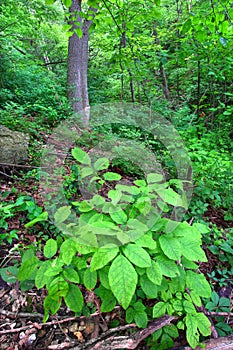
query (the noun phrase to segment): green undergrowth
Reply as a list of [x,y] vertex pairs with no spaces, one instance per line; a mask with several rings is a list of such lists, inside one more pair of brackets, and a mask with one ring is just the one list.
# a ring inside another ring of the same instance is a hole
[[[209,231],[206,225],[195,223],[192,227],[186,222],[176,222],[168,217],[177,206],[187,210],[187,202],[182,182],[179,183],[179,190],[175,191],[161,174],[150,173],[143,179],[134,180],[131,185],[121,184],[121,175],[109,170],[110,161],[106,158],[100,158],[93,162],[87,153],[77,147],[71,152],[77,163],[81,183],[93,185],[99,189],[107,183],[115,182],[115,187],[110,189],[105,195],[94,193],[90,199],[81,199],[55,209],[53,219],[54,225],[62,231],[58,238],[49,238],[41,251],[38,246],[22,252],[22,260],[19,266],[6,267],[1,270],[2,277],[8,276],[8,282],[19,280],[21,288],[25,290],[34,286],[38,289],[46,288],[47,292],[44,302],[44,322],[48,319],[49,315],[57,313],[63,302],[77,315],[81,315],[86,309],[84,288],[91,291],[101,299],[101,312],[111,312],[118,303],[125,311],[125,318],[128,323],[135,322],[140,329],[146,327],[149,320],[161,317],[166,314],[176,316],[178,320],[175,325],[157,332],[153,337],[154,346],[160,344],[160,349],[164,349],[164,344],[171,344],[181,330],[185,330],[187,340],[194,349],[203,337],[209,336],[211,332],[210,321],[202,312],[196,310],[203,305],[203,298],[211,298],[211,288],[204,275],[198,272],[198,261],[208,262],[202,247],[202,235]],[[47,220],[47,213],[43,212],[26,224],[28,228]],[[49,212],[49,197],[45,207]],[[167,218],[161,216],[161,212],[167,213]],[[36,254],[39,248],[40,254]]]

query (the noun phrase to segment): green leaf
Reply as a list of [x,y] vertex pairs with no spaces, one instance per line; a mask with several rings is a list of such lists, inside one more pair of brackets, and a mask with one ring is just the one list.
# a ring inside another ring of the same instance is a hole
[[192,271],[189,271],[189,269],[186,273],[187,277],[186,281],[187,287],[191,290],[189,291],[193,291],[198,295],[205,298],[209,298],[211,295],[211,290],[210,286],[205,277],[203,274],[198,274]]
[[151,266],[147,267],[146,272],[147,276],[153,283],[157,285],[161,285],[162,279],[162,273],[158,263],[153,261],[151,261]]
[[100,269],[106,265],[112,260],[113,260],[118,253],[119,252],[119,248],[117,247],[113,248],[102,248],[95,252],[92,258],[90,266],[91,271]]
[[33,256],[33,257],[29,259],[22,263],[22,265],[21,265],[17,276],[19,281],[22,281],[30,279],[30,278],[36,270],[39,264],[39,259],[35,256]]
[[[59,309],[61,305],[62,299],[61,297],[56,298],[56,299],[52,297],[49,295],[47,295],[44,300],[44,303],[45,315],[49,313],[51,310],[51,312],[54,316]],[[45,320],[45,317],[44,318]]]
[[90,268],[87,268],[84,273],[84,283],[85,287],[89,290],[91,290],[96,286],[97,280],[97,272],[95,271],[90,271]]
[[163,235],[159,237],[159,241],[161,248],[163,251],[163,252],[169,259],[176,260],[180,259],[182,252],[182,248],[177,238],[164,234]]
[[146,328],[148,322],[148,318],[146,312],[144,311],[139,311],[141,312],[136,312],[134,316],[135,324],[136,322],[137,327],[142,328]]
[[59,276],[55,278],[48,284],[47,283],[47,288],[50,296],[56,299],[59,297],[63,296],[63,297],[67,294],[68,288],[68,284],[64,279],[62,276]]
[[110,290],[107,289],[102,286],[101,286],[95,290],[95,294],[101,298],[102,303],[100,308],[102,312],[109,312],[113,310],[116,305],[116,300],[113,294]]
[[120,174],[112,172],[107,172],[103,174],[104,179],[107,181],[117,181],[121,179],[122,178]]
[[62,244],[60,248],[61,255],[63,262],[67,265],[69,265],[71,263],[72,259],[76,253],[77,251],[76,242],[71,238],[66,240],[62,243]]
[[97,171],[103,170],[108,168],[110,164],[108,159],[103,157],[103,158],[98,159],[94,164],[94,169]]
[[50,266],[51,266],[51,262],[49,261],[44,261],[38,270],[36,276],[35,281],[35,285],[37,289],[41,289],[42,288],[50,281],[51,277],[47,275],[45,275],[45,273]]
[[68,8],[72,5],[72,0],[62,0],[63,4]]
[[196,313],[196,317],[198,328],[200,332],[203,336],[209,336],[211,333],[211,323],[208,318],[207,316],[202,313]]
[[107,289],[111,289],[109,284],[109,280],[108,275],[110,267],[108,266],[106,266],[100,270],[98,270],[98,274],[100,279],[100,282],[103,287]]
[[78,283],[80,282],[80,280],[78,272],[72,268],[68,268],[63,271],[63,275],[65,279],[71,282]]
[[131,301],[136,289],[137,281],[137,273],[132,265],[124,256],[120,254],[120,255],[116,257],[111,266],[109,270],[109,283],[112,291],[115,296],[124,309],[127,309]]
[[162,200],[166,203],[176,207],[178,206],[183,207],[187,209],[187,205],[186,201],[182,199],[182,197],[171,188],[166,188],[168,189],[162,188],[164,189],[156,189],[156,191]]
[[116,222],[118,224],[124,224],[126,223],[128,218],[127,217],[126,213],[121,209],[118,207],[110,207],[109,212],[110,216],[114,222]]
[[160,255],[156,257],[156,261],[157,261],[163,275],[167,276],[168,277],[175,277],[179,276],[179,271],[177,266],[174,261],[173,261],[169,259],[166,256]]
[[146,250],[140,247],[135,244],[128,244],[124,247],[123,248],[123,252],[126,257],[135,265],[140,267],[143,268],[151,266],[151,260],[150,256],[146,251]]
[[8,267],[0,269],[0,274],[3,280],[8,283],[11,284],[15,283],[17,281],[18,269],[16,266],[8,266]]
[[45,0],[45,3],[48,5],[54,4],[56,0]]
[[47,221],[48,219],[48,213],[46,212],[42,212],[44,213],[39,214],[37,217],[26,224],[25,225],[26,228],[30,227],[39,222],[43,221]]
[[111,190],[108,192],[108,196],[112,201],[111,203],[114,205],[116,205],[120,200],[122,196],[122,192],[117,190]]
[[80,212],[85,212],[83,213],[91,211],[93,209],[93,205],[89,204],[86,200],[84,200],[80,202],[72,202],[73,205],[78,207],[78,208]]
[[185,318],[185,323],[187,328],[186,335],[187,340],[191,347],[195,349],[197,346],[199,342],[199,334],[197,330],[197,320],[196,315],[187,314],[187,315]]
[[84,302],[83,296],[80,290],[77,286],[72,283],[68,285],[70,286],[69,287],[68,292],[64,298],[66,304],[72,312],[81,312],[82,308],[83,308]]
[[[91,166],[91,160],[88,154],[80,148],[76,147],[71,151],[72,156],[79,162],[82,164]],[[78,29],[82,32],[80,28],[76,28],[77,31]]]
[[135,310],[131,307],[129,307],[126,311],[126,322],[129,323],[133,322],[135,313]]
[[154,284],[151,280],[149,280],[147,276],[145,274],[140,277],[140,286],[141,286],[143,291],[146,295],[147,298],[152,299],[157,298],[158,294],[158,290],[157,288],[158,286]]
[[163,175],[161,174],[151,173],[147,175],[147,183],[149,184],[161,182],[163,179]]
[[[77,35],[79,39],[81,39],[83,35],[83,32],[81,28],[75,28],[74,31]],[[81,163],[86,164],[86,163],[81,162]],[[86,159],[85,162],[87,161]]]
[[202,306],[202,302],[200,296],[195,293],[194,291],[190,291],[190,295],[194,304],[199,307],[200,307]]
[[54,239],[50,238],[52,239],[49,239],[46,243],[44,247],[44,256],[49,259],[50,258],[54,256],[56,254],[57,250],[57,243]]
[[58,225],[63,222],[70,216],[71,212],[70,206],[63,206],[61,207],[56,211],[54,215],[55,223],[57,225]]
[[177,238],[180,244],[182,249],[182,253],[185,258],[192,261],[200,261],[207,262],[207,259],[205,253],[201,247],[200,248],[200,244],[198,240],[189,236],[190,235],[187,235],[181,238]]
[[92,174],[93,174],[93,168],[91,167],[83,167],[80,169],[80,173],[81,179],[82,179]]
[[151,234],[149,233],[150,234],[145,234],[137,239],[135,242],[135,244],[137,244],[139,246],[151,249],[151,250],[156,249],[157,245],[156,241],[154,241]]
[[187,313],[194,314],[192,315],[196,314],[196,310],[194,306],[190,301],[186,300],[184,300],[183,305],[184,309],[186,312]]
[[166,303],[161,301],[161,302],[156,303],[153,308],[153,316],[154,318],[158,318],[165,315],[166,313]]

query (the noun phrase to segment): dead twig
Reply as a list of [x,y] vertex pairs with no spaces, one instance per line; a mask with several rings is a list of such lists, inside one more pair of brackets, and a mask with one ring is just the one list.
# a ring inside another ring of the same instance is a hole
[[104,350],[109,349],[107,350],[120,349],[135,349],[141,341],[149,336],[154,332],[159,329],[169,324],[174,320],[178,318],[174,316],[163,316],[157,320],[150,323],[147,328],[137,331],[129,336],[117,336],[110,334],[118,332],[128,329],[132,329],[137,328],[136,324],[129,324],[124,326],[120,326],[113,329],[111,329],[106,332],[102,334],[96,339],[92,339],[86,343],[81,346],[76,346],[70,350],[89,350],[93,349],[98,350]]

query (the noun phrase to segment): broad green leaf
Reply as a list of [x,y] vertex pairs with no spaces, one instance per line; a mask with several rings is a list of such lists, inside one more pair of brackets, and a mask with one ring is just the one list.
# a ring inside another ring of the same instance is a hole
[[200,332],[203,336],[209,336],[211,333],[211,324],[207,316],[202,313],[196,313],[197,326]]
[[92,258],[90,266],[91,271],[97,270],[100,269],[106,265],[112,260],[113,260],[118,253],[119,252],[119,248],[117,247],[115,248],[109,248],[111,249],[102,248],[95,252]]
[[130,185],[125,185],[117,184],[116,187],[116,189],[122,191],[120,192],[125,192],[131,194],[135,196],[139,194],[140,193],[140,189],[138,187]]
[[145,180],[135,180],[134,183],[135,185],[141,187],[145,187],[147,185]]
[[70,216],[71,212],[70,206],[63,206],[58,209],[57,210],[54,215],[55,223],[57,225],[58,225],[63,222]]
[[147,313],[145,311],[141,311],[139,312],[135,312],[134,319],[137,326],[137,327],[142,328],[146,328],[148,321]]
[[147,276],[153,283],[157,285],[161,285],[162,277],[162,273],[160,268],[157,262],[151,261],[151,266],[147,267],[146,272]]
[[106,158],[101,158],[97,160],[94,164],[94,169],[97,171],[103,170],[108,168],[110,164],[108,159]]
[[97,194],[98,195],[94,195],[94,196],[90,201],[91,206],[100,207],[102,208],[106,201],[105,198]]
[[141,247],[140,247],[135,244],[128,244],[124,247],[123,248],[123,252],[124,254],[133,264],[142,268],[151,266],[151,260],[150,256],[146,251],[146,250]]
[[186,201],[182,199],[182,197],[171,188],[166,188],[168,189],[156,189],[156,191],[162,200],[166,203],[176,207],[178,206],[183,207],[187,209],[187,205]]
[[163,175],[161,174],[151,173],[147,175],[147,183],[150,184],[160,182],[163,180]]
[[112,291],[115,296],[124,309],[127,309],[131,301],[136,289],[137,281],[137,274],[133,266],[123,255],[120,255],[115,258],[109,270],[109,283]]
[[36,276],[35,281],[35,285],[37,289],[41,289],[42,288],[50,281],[51,277],[47,275],[45,275],[45,273],[50,266],[51,266],[51,262],[49,261],[44,261],[38,270]]
[[83,167],[80,169],[80,173],[81,179],[83,179],[88,176],[92,174],[93,174],[93,168],[91,167]]
[[185,318],[185,323],[187,328],[186,335],[187,340],[191,347],[194,349],[196,348],[199,342],[199,334],[197,330],[197,320],[196,315],[187,314],[187,315]]
[[205,277],[203,274],[199,274],[188,270],[186,273],[187,277],[186,281],[187,287],[191,290],[189,291],[193,291],[198,295],[205,298],[209,298],[211,295],[211,290],[210,286]]
[[202,302],[200,296],[193,291],[190,291],[190,295],[194,304],[199,307],[203,306],[202,305]]
[[18,269],[16,266],[7,266],[9,267],[1,268],[0,271],[0,275],[4,281],[10,284],[12,284],[16,282],[17,281]]
[[156,249],[157,245],[156,241],[154,241],[151,234],[149,233],[150,234],[145,234],[137,239],[135,242],[136,245],[143,247],[148,248],[152,250]]
[[127,217],[126,213],[121,209],[118,207],[111,207],[109,210],[110,217],[111,217],[113,221],[114,221],[118,224],[124,224],[126,223],[128,218]]
[[90,271],[90,268],[87,268],[84,273],[84,283],[85,287],[89,290],[91,290],[96,286],[97,280],[97,272],[95,271]]
[[71,6],[72,4],[72,0],[62,0],[63,3],[67,8]]
[[109,312],[113,310],[113,309],[116,305],[116,300],[113,294],[110,290],[105,288],[101,285],[100,286],[100,287],[96,289],[95,290],[95,294],[100,297],[102,302],[101,304],[101,308],[100,308],[102,312]]
[[[79,162],[82,164],[91,166],[91,160],[88,154],[80,148],[76,147],[71,151],[73,157]],[[75,29],[77,30],[78,29],[82,32],[80,28]]]
[[153,316],[154,318],[158,318],[165,315],[166,313],[166,308],[167,310],[166,303],[161,301],[161,302],[156,303],[153,308]]
[[29,259],[22,263],[22,265],[21,265],[17,276],[19,281],[22,281],[30,279],[30,278],[36,270],[39,264],[39,259],[35,256],[33,256],[33,257]]
[[117,190],[111,190],[108,192],[108,196],[112,201],[111,203],[114,205],[116,205],[120,200],[122,196],[122,192]]
[[117,181],[121,179],[122,178],[120,174],[112,172],[107,172],[103,174],[104,179],[107,181]]
[[158,294],[157,285],[155,285],[152,281],[148,279],[148,278],[145,274],[141,276],[140,277],[140,286],[141,286],[143,291],[146,295],[147,298],[152,299],[157,298]]
[[184,309],[186,312],[187,313],[192,314],[192,315],[196,314],[196,310],[193,304],[191,304],[193,303],[187,300],[184,300],[183,305]]
[[43,221],[47,221],[48,219],[48,213],[46,212],[42,212],[44,213],[39,214],[37,217],[26,224],[25,225],[26,228],[30,227],[39,222]]
[[156,257],[156,261],[157,261],[163,275],[167,276],[168,277],[175,277],[179,276],[179,271],[177,266],[174,261],[173,261],[169,259],[166,256],[160,255]]
[[182,255],[187,259],[193,261],[200,261],[207,262],[207,259],[205,253],[201,247],[200,248],[200,243],[196,239],[191,237],[187,235],[181,238],[177,238],[181,246],[182,250]]
[[132,323],[134,319],[135,311],[132,307],[129,307],[126,311],[126,316],[125,316],[127,324],[128,323]]
[[45,3],[49,5],[54,4],[56,0],[45,0]]
[[68,288],[68,284],[61,275],[52,280],[47,286],[48,291],[50,296],[56,299],[61,296],[63,296],[63,297],[67,294]]
[[78,272],[72,268],[68,268],[63,270],[63,275],[65,279],[71,282],[78,283],[80,282],[80,280]]
[[44,300],[44,304],[45,314],[47,310],[48,314],[50,311],[53,315],[56,314],[59,309],[61,305],[62,299],[61,297],[54,298],[49,295],[47,295]]
[[108,275],[110,267],[108,266],[106,266],[100,270],[98,270],[98,274],[100,279],[100,282],[103,287],[107,289],[111,289],[109,284],[109,280]]
[[44,256],[49,259],[50,258],[54,256],[56,254],[57,250],[57,240],[56,242],[53,238],[49,239],[46,243],[44,247]]
[[72,238],[65,240],[62,244],[60,248],[61,255],[63,262],[67,265],[69,265],[71,263],[72,259],[76,253],[77,252],[77,248],[76,243]]
[[163,252],[169,259],[176,260],[180,259],[182,252],[182,248],[177,238],[164,234],[159,237],[159,241],[161,248],[163,251]]
[[[74,31],[77,35],[79,39],[81,39],[83,35],[83,32],[81,28],[75,28]],[[85,162],[84,164],[86,164]]]
[[73,205],[78,207],[78,208],[80,212],[89,212],[93,209],[93,205],[92,205],[85,200],[84,200],[80,202],[72,202]]
[[72,312],[81,312],[82,308],[83,308],[84,302],[83,296],[80,290],[76,284],[75,286],[72,282],[71,284],[70,282],[68,291],[65,297],[64,298],[66,304]]

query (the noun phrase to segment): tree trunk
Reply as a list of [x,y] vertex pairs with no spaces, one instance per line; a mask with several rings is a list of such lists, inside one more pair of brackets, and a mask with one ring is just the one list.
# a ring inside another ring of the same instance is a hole
[[[82,9],[82,5],[81,0],[73,0],[69,10],[72,20],[69,22],[72,26],[73,35],[69,37],[68,55],[68,71],[67,75],[68,93],[68,98],[75,113],[82,111],[84,112],[84,122],[86,126],[88,125],[90,112],[88,92],[88,82],[87,78],[88,66],[88,50],[89,34],[89,30],[92,20],[85,20],[79,15]],[[75,31],[76,28],[79,35],[80,30],[82,30],[82,35],[80,38]],[[92,17],[94,17],[94,13],[98,10],[96,9],[90,8],[93,12]]]

